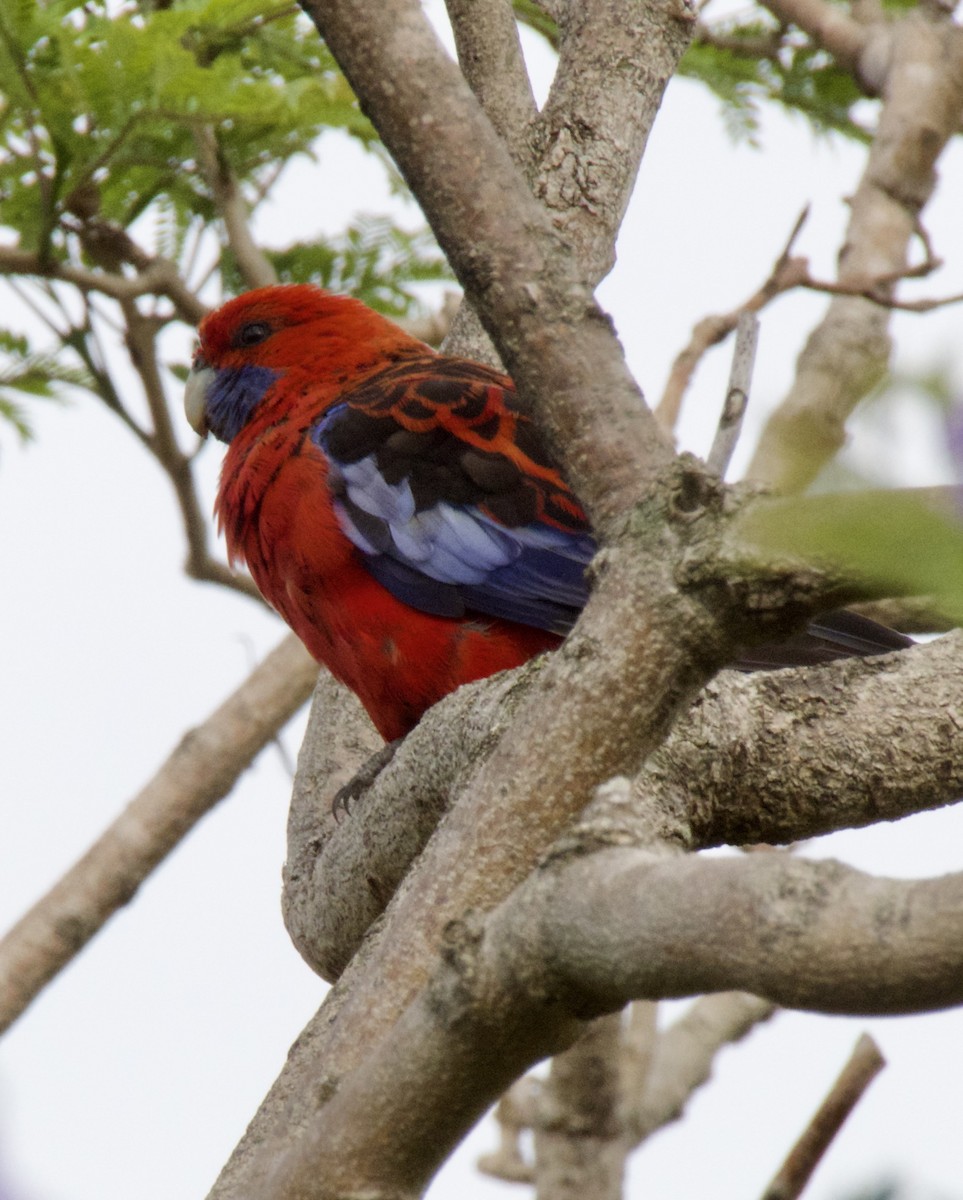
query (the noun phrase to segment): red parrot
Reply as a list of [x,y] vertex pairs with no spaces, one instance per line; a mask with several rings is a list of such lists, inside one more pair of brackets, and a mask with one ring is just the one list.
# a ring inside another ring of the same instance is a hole
[[560,642],[588,598],[584,570],[596,548],[585,514],[549,457],[529,417],[519,408],[510,378],[478,363],[443,357],[358,301],[305,285],[262,288],[230,301],[202,322],[186,404],[193,427],[229,443],[215,507],[232,562],[245,561],[261,591],[320,662],[358,695],[381,734],[390,741],[409,731],[427,708],[461,684],[515,666]]
[[[410,731],[426,709],[460,685],[518,665],[563,640],[588,598],[585,569],[598,548],[585,512],[553,462],[507,376],[480,364],[439,354],[360,302],[307,284],[260,288],[229,301],[203,320],[184,406],[193,428],[228,443],[215,508],[232,563],[245,561],[259,589],[321,663],[358,695],[380,733],[390,742]],[[784,652],[756,651],[743,667],[785,665],[902,648],[909,640],[847,612],[823,617]]]

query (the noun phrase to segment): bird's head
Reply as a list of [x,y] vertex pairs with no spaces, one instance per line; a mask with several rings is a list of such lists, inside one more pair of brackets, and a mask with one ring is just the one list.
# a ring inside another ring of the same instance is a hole
[[356,300],[323,291],[311,284],[264,287],[238,296],[206,316],[199,326],[199,339],[185,391],[185,410],[189,423],[202,437],[208,432],[229,443],[251,419],[260,404],[279,378],[292,372],[308,372],[315,384],[322,385],[326,371],[350,369],[367,344],[384,337],[386,329],[402,336],[400,330]]

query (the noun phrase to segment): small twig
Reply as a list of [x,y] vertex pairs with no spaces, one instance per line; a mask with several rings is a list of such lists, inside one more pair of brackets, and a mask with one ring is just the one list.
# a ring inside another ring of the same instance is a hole
[[655,415],[666,430],[674,429],[679,417],[683,398],[700,360],[711,347],[718,344],[737,327],[740,317],[744,312],[757,313],[775,297],[786,291],[803,284],[808,277],[808,265],[807,260],[791,256],[793,246],[808,216],[808,204],[800,213],[781,252],[776,259],[769,276],[759,289],[741,305],[727,313],[705,317],[695,325],[688,345],[676,356]]
[[763,1194],[763,1200],[797,1200],[816,1167],[846,1119],[869,1085],[886,1063],[874,1040],[865,1033],[859,1039],[850,1058],[825,1099]]
[[817,280],[807,276],[797,284],[806,289],[830,294],[863,298],[888,309],[917,313],[924,313],[963,302],[963,293],[957,293],[944,297],[915,300],[901,300],[881,294],[879,289],[891,285],[895,280],[920,277],[920,268],[909,268],[904,272],[887,274],[867,283],[846,284]]
[[732,365],[726,397],[714,439],[707,460],[708,467],[722,479],[725,475],[740,435],[747,406],[758,339],[759,322],[754,313],[746,310],[739,315]]
[[296,637],[289,634],[240,686],[206,721],[186,734],[161,768],[94,844],[0,941],[0,1033],[11,1025],[42,989],[60,972],[121,906],[129,901],[143,882],[207,811],[230,792],[241,773],[310,695],[318,670]]
[[922,313],[963,301],[963,292],[938,299],[898,300],[886,291],[901,280],[927,277],[943,264],[934,255],[926,232],[920,224],[916,231],[926,254],[921,263],[871,278],[842,283],[816,279],[810,274],[808,259],[791,255],[792,248],[808,216],[808,204],[797,219],[784,248],[776,260],[769,276],[760,288],[740,306],[727,313],[705,317],[695,325],[688,344],[676,357],[655,415],[665,429],[675,429],[684,396],[700,360],[709,349],[723,341],[736,327],[742,312],[757,313],[776,297],[796,287],[828,294],[863,298],[888,309]]

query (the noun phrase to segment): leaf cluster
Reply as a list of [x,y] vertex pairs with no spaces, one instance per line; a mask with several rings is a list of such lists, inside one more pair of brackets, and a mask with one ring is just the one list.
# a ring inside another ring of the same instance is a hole
[[[187,286],[198,288],[217,269],[225,293],[245,288],[230,253],[210,239],[221,218],[211,176],[210,146],[249,210],[255,211],[295,156],[314,155],[319,138],[335,129],[376,150],[375,133],[315,29],[291,0],[171,0],[154,4],[109,0],[2,0],[0,14],[0,240],[37,257],[40,272],[61,264],[122,274],[138,266],[133,251],[174,261]],[[348,291],[393,315],[405,314],[415,302],[409,283],[446,277],[443,261],[427,233],[408,234],[373,218],[322,244],[298,244],[275,255],[282,278],[314,281]],[[46,395],[59,384],[90,386],[101,395],[104,381],[88,372],[54,368],[55,351],[72,350],[80,363],[89,357],[77,343],[76,298],[40,280],[20,294],[58,312],[51,325],[61,344],[50,353],[37,350],[17,333],[4,332],[0,344],[0,390]],[[4,399],[0,411],[24,437],[29,429],[23,407]],[[89,304],[82,328],[90,334]]]
[[329,289],[350,294],[389,316],[399,317],[410,313],[419,301],[410,284],[446,281],[453,277],[428,230],[406,231],[381,216],[361,216],[340,235],[327,240],[296,244],[285,250],[268,254],[282,282],[312,282]]
[[56,398],[58,385],[70,385],[90,388],[93,383],[91,376],[82,368],[68,366],[57,354],[37,352],[31,346],[27,338],[0,329],[0,416],[11,424],[22,440],[30,440],[31,430],[24,407],[10,393],[48,398]]
[[712,24],[698,35],[680,65],[680,75],[703,82],[723,103],[723,118],[730,135],[755,142],[759,134],[761,105],[769,101],[805,118],[817,134],[837,133],[865,144],[872,134],[863,124],[856,106],[866,98],[851,73],[837,64],[831,56],[796,31],[780,28],[764,18]]
[[257,183],[263,172],[310,148],[325,128],[340,127],[367,141],[374,136],[347,85],[313,31],[289,3],[258,3],[253,0],[182,0],[174,6],[147,13],[132,5],[110,12],[105,0],[78,5],[74,0],[15,0],[0,13],[0,91],[6,97],[0,116],[0,190],[5,222],[16,230],[21,246],[47,255],[62,252],[73,224],[95,216],[127,228],[155,202],[162,202],[182,228],[196,218],[211,220],[216,215],[196,157],[196,130],[201,123],[214,127],[224,157],[240,183]]

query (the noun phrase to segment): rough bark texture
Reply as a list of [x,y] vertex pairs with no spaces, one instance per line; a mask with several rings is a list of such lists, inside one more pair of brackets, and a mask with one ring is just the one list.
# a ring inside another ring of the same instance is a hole
[[[750,675],[724,672],[706,688],[634,780],[640,821],[662,812],[668,822],[685,821],[685,848],[788,842],[947,805],[963,794],[963,642],[958,634],[912,651],[874,660],[853,660],[828,667]],[[306,737],[291,814],[301,848],[297,871],[288,862],[289,904],[298,911],[299,949],[326,979],[338,976],[428,840],[442,814],[472,785],[475,773],[513,718],[523,693],[532,686],[540,667],[536,665],[461,690],[430,713],[356,805],[350,820],[336,822],[331,815],[331,796],[340,779],[327,780],[328,747],[324,738]],[[668,833],[679,837],[677,822]]]
[[[917,885],[869,879],[835,864],[800,863],[775,853],[726,863],[683,856],[680,850],[748,831],[750,808],[679,794],[666,763],[636,774],[737,641],[754,636],[760,613],[777,628],[852,586],[788,561],[769,572],[756,561],[729,581],[723,560],[724,533],[744,498],[728,492],[696,463],[674,457],[625,372],[616,341],[591,299],[586,280],[604,268],[635,169],[619,169],[618,131],[599,95],[599,81],[649,117],[691,28],[691,14],[662,5],[628,9],[599,2],[565,11],[561,70],[544,116],[532,126],[476,79],[476,91],[513,143],[534,129],[536,166],[525,179],[519,145],[506,146],[426,25],[415,0],[304,0],[422,205],[502,359],[535,409],[606,546],[595,565],[596,592],[566,645],[513,678],[491,681],[437,706],[338,828],[326,814],[333,778],[360,755],[368,736],[358,730],[304,755],[300,775],[325,782],[297,793],[286,914],[304,957],[340,981],[300,1040],[211,1197],[415,1196],[468,1125],[534,1060],[572,1045],[590,1021],[636,998],[756,989],[772,1000],[831,1011],[905,1011],[962,999],[958,929],[963,907],[958,877]],[[782,697],[835,733],[844,675],[761,686],[741,711],[750,738],[782,731],[787,754],[812,755],[807,722],[789,719]],[[812,803],[778,791],[751,831],[758,837],[816,818],[830,784],[812,763]],[[927,750],[959,776],[960,752],[951,708],[960,695],[959,646],[930,651],[955,672]],[[875,722],[871,688],[902,669],[885,662],[852,672],[867,746],[891,740],[893,727]],[[917,761],[884,800],[894,813],[952,800],[947,780],[927,788]],[[713,755],[731,727],[708,730],[712,695],[704,696],[678,753]],[[843,790],[845,820],[877,803],[874,776]],[[598,784],[624,771],[638,777],[608,786],[577,828],[570,828]],[[491,697],[512,704],[504,734],[491,721]],[[578,94],[576,55],[596,81]],[[652,1110],[638,1104],[632,1129],[644,1130]],[[746,748],[737,738],[730,753],[736,765]],[[867,969],[879,959],[880,975],[867,986]],[[826,968],[800,970],[823,954]]]

